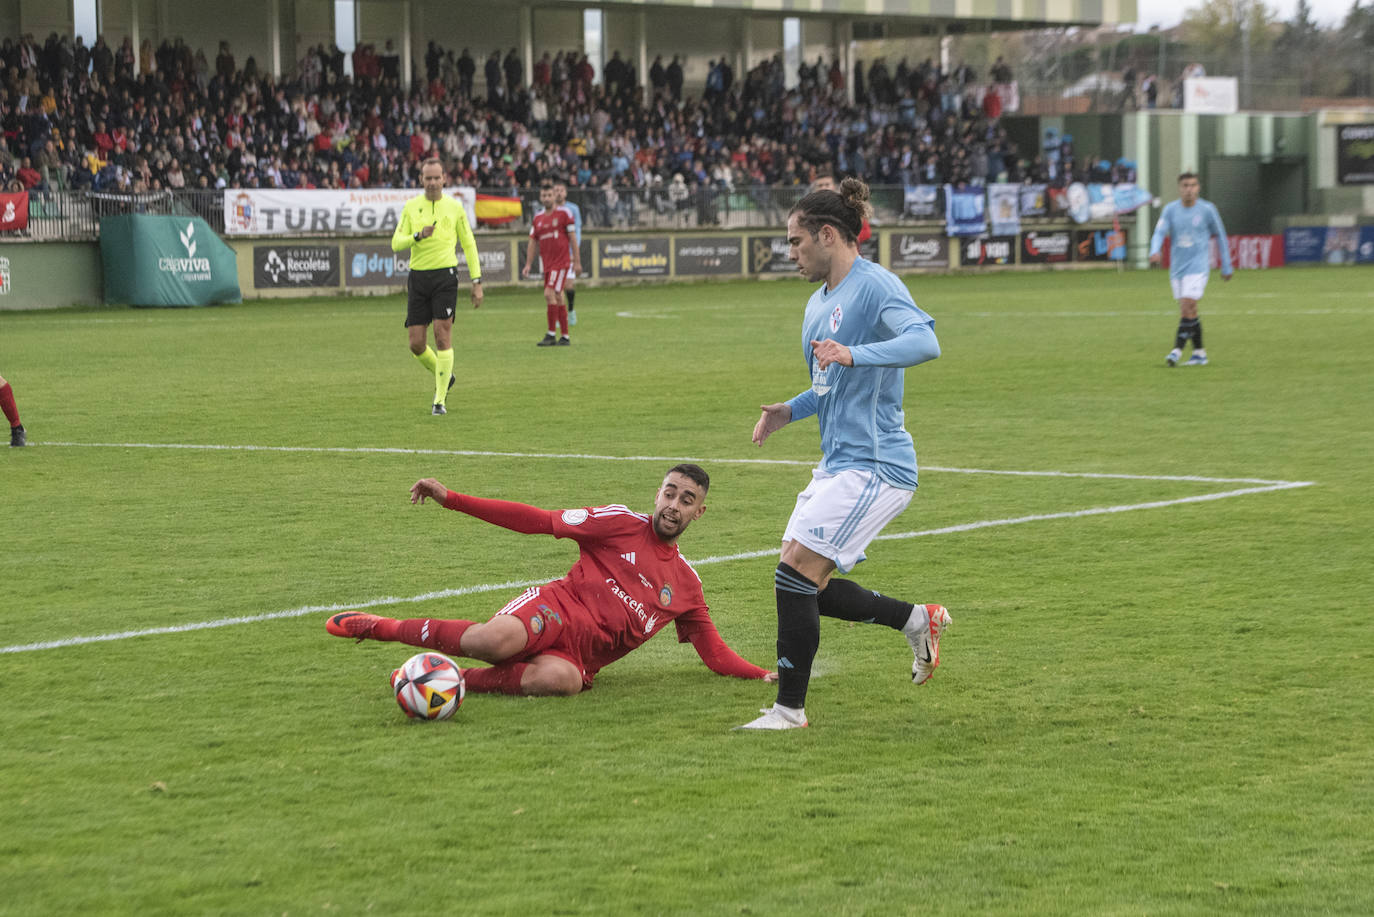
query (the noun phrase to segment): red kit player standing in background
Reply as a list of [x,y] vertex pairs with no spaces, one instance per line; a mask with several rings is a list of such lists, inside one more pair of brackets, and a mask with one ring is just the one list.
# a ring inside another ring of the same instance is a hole
[[[581,273],[580,252],[575,246],[570,248],[574,218],[567,210],[557,207],[555,191],[551,182],[545,181],[540,188],[540,200],[545,210],[533,217],[525,265],[521,273],[522,277],[530,276],[537,245],[543,269],[544,291],[547,313],[547,333],[537,346],[570,345],[568,309],[563,293],[570,266],[575,273]],[[561,328],[561,338],[557,333]]]
[[526,590],[485,622],[426,618],[397,620],[360,612],[343,612],[326,622],[327,631],[336,636],[399,642],[492,663],[491,667],[463,669],[469,692],[571,696],[591,687],[597,671],[641,645],[671,621],[681,642],[690,642],[710,671],[727,676],[775,681],[776,675],[737,656],[720,637],[709,615],[698,576],[678,550],[677,539],[704,511],[709,478],[701,467],[686,462],[669,470],[656,494],[652,517],[620,505],[554,510],[454,493],[434,479],[419,480],[411,489],[411,503],[433,500],[445,507],[524,534],[548,534],[577,541],[581,556],[568,574],[559,580]]
[[11,426],[11,447],[22,447],[27,444],[26,431],[21,423],[11,387],[4,378],[0,375],[0,408]]

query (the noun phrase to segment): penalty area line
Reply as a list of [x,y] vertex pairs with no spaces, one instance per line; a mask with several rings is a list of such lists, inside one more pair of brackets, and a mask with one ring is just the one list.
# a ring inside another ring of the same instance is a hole
[[[274,612],[229,617],[208,621],[61,639],[0,647],[0,654],[8,654],[62,648],[148,636],[184,633],[243,624],[301,617],[306,615],[402,605],[502,590],[522,589],[547,583],[549,579],[488,584],[434,591],[407,597],[390,596],[349,603],[303,606]],[[880,535],[876,540],[899,540],[972,531],[981,529],[1063,519],[1080,518],[1226,499],[1255,494],[1313,486],[1315,481],[1270,483],[1266,485],[1171,499],[981,521],[910,532]],[[690,562],[693,567],[777,555],[779,547],[775,546],[768,549],[702,558]]]

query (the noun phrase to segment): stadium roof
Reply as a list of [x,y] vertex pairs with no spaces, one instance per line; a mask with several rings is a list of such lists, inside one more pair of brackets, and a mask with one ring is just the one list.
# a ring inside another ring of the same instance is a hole
[[922,24],[940,23],[976,26],[978,31],[1036,27],[1109,25],[1134,22],[1137,17],[1137,0],[595,0],[542,0],[538,5],[614,8],[673,7],[747,11],[760,14],[887,20],[901,32]]

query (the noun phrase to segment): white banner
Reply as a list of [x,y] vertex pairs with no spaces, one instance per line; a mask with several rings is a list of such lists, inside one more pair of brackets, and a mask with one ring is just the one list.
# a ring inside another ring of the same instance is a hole
[[[224,189],[224,229],[227,235],[269,236],[324,233],[390,235],[398,224],[401,211],[407,201],[423,193],[420,189],[375,188],[338,190]],[[467,212],[469,224],[475,228],[475,189],[468,187],[448,187],[444,193],[459,199]]]
[[1238,86],[1236,77],[1199,77],[1184,79],[1184,111],[1189,112],[1211,114],[1235,114],[1238,110]]

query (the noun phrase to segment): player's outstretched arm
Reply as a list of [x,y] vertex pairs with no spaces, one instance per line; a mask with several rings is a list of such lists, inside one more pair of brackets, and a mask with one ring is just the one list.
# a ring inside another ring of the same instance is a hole
[[706,666],[714,673],[725,676],[774,682],[777,678],[776,673],[766,670],[747,661],[734,652],[723,640],[714,626],[710,625],[692,632],[689,638],[694,648]]
[[442,504],[448,492],[447,487],[434,479],[430,478],[417,481],[410,489],[411,495],[410,503],[415,504],[423,504],[427,498],[438,503]]
[[427,499],[432,500],[445,508],[466,514],[495,525],[525,534],[553,534],[553,520],[559,513],[517,502],[483,498],[452,492],[435,479],[421,479],[411,487],[411,504],[424,503]]
[[762,413],[753,431],[752,440],[756,445],[761,446],[770,435],[785,426],[791,420],[792,410],[789,404],[783,403],[776,403],[761,406]]

